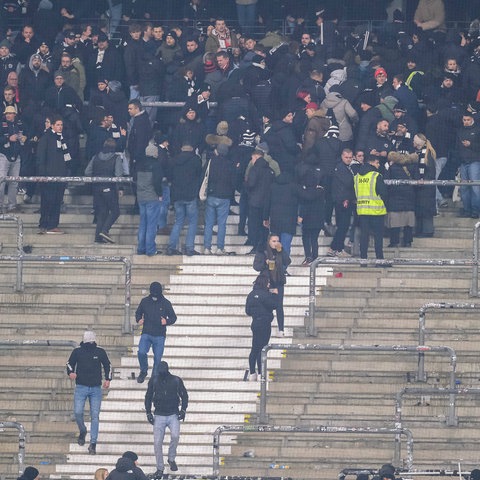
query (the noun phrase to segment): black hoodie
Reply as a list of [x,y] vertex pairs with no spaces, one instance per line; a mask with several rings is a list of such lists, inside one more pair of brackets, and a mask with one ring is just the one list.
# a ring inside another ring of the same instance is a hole
[[103,365],[105,376],[105,380],[111,381],[111,367],[109,359],[105,350],[97,346],[96,342],[81,342],[80,346],[74,349],[71,354],[66,366],[67,375],[73,373],[77,373],[76,384],[90,387],[101,386],[102,382],[102,367]]
[[116,468],[110,472],[107,478],[109,480],[146,480],[148,478],[140,468],[135,465],[134,461],[130,458],[120,457],[116,464]]
[[[166,336],[166,326],[175,324],[177,317],[170,302],[162,295],[155,296],[151,293],[149,296],[142,299],[136,311],[135,316],[137,322],[143,318],[144,320],[142,333],[154,336]],[[167,324],[162,326],[161,321],[162,317],[166,319]]]

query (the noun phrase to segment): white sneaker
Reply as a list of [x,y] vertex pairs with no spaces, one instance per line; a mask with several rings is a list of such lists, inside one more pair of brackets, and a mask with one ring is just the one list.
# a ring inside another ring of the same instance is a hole
[[334,250],[333,251],[330,247],[329,250],[328,250],[326,255],[329,257],[336,257],[338,253],[338,252]]
[[212,255],[212,253],[211,249],[207,248],[205,248],[203,253],[205,254],[203,255]]
[[336,256],[342,258],[349,258],[352,256],[344,250],[343,250],[339,252],[338,251]]
[[256,381],[258,380],[258,376],[257,373],[254,373],[249,375],[249,381],[257,382]]

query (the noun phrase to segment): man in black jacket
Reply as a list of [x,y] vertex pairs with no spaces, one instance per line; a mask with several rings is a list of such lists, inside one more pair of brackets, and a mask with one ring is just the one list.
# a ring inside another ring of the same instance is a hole
[[230,255],[232,252],[225,251],[225,240],[227,220],[229,214],[230,204],[230,199],[233,198],[235,187],[235,166],[229,156],[229,147],[224,144],[218,144],[215,149],[213,156],[209,162],[209,171],[207,197],[205,211],[204,250],[204,254],[209,255],[211,254],[213,227],[216,220],[218,225],[217,244],[216,255]]
[[[178,469],[175,459],[180,433],[180,420],[184,421],[186,412],[188,405],[188,393],[181,378],[170,373],[167,362],[163,361],[159,363],[155,376],[150,379],[145,397],[145,404],[146,414],[148,422],[154,426],[154,446],[157,468],[153,478],[161,478],[164,470],[163,447],[163,440],[167,426],[170,431],[170,442],[167,460],[171,471],[177,471]],[[152,402],[155,409],[153,416],[152,412]],[[179,402],[181,406],[179,410]]]
[[353,159],[353,152],[349,149],[343,149],[341,156],[341,160],[337,165],[333,173],[332,186],[332,192],[334,203],[336,224],[337,228],[332,241],[330,248],[327,253],[328,256],[348,257],[350,256],[344,249],[344,243],[349,228],[354,205],[355,204],[354,175],[350,165]]
[[198,221],[198,207],[197,203],[198,195],[202,179],[202,166],[200,157],[193,152],[193,147],[188,144],[184,144],[181,148],[181,153],[172,159],[171,197],[175,210],[175,222],[169,240],[167,251],[167,255],[181,255],[181,253],[177,248],[181,230],[185,221],[188,223],[188,229],[185,241],[185,253],[189,256],[200,254],[194,248],[194,244]]
[[137,379],[137,383],[143,383],[148,373],[148,353],[151,346],[154,354],[154,372],[163,355],[167,326],[172,325],[176,322],[177,317],[171,304],[162,294],[162,285],[158,282],[152,282],[150,286],[150,295],[142,299],[135,313],[136,322],[143,327],[138,349],[138,358],[140,366],[140,373]]
[[84,421],[84,409],[87,397],[89,401],[91,422],[90,443],[88,449],[89,453],[95,455],[99,426],[99,417],[102,398],[102,365],[104,370],[105,380],[103,383],[103,388],[108,389],[110,385],[112,375],[110,362],[105,350],[97,346],[96,341],[96,334],[92,331],[85,331],[80,347],[75,348],[71,354],[66,366],[67,374],[71,380],[75,380],[76,384],[74,396],[74,411],[75,419],[79,428],[79,435],[77,441],[80,446],[84,446],[87,430]]

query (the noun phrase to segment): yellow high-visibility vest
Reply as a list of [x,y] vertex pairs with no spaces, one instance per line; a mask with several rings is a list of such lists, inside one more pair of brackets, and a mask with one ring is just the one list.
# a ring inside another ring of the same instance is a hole
[[356,174],[354,178],[354,186],[357,199],[357,215],[386,215],[387,211],[384,203],[380,196],[376,194],[376,185],[379,174],[378,172],[370,171],[364,175]]

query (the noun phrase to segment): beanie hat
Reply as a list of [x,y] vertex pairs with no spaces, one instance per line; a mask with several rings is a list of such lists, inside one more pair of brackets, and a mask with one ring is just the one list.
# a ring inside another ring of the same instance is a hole
[[162,295],[162,290],[163,292],[162,285],[158,282],[152,282],[150,285],[150,294],[157,297],[161,295]]
[[309,109],[318,110],[318,104],[314,102],[311,102],[306,105],[305,110]]
[[38,59],[42,60],[42,58],[38,53],[34,53],[30,58],[30,60]]
[[166,141],[168,141],[168,136],[159,131],[158,131],[154,133],[153,139],[154,141],[157,146],[160,145]]
[[307,91],[299,91],[296,96],[299,100],[300,99],[304,100],[309,94],[309,92]]
[[64,75],[61,70],[57,70],[54,74],[54,78],[59,77],[65,78],[64,77]]
[[374,77],[376,78],[378,75],[382,74],[386,76],[387,76],[387,74],[386,70],[382,67],[375,69]]
[[[92,343],[96,341],[96,336],[95,332],[91,331],[92,330],[88,330],[84,332],[83,338],[83,342],[86,343]],[[34,476],[33,478],[35,478]]]
[[220,121],[217,125],[216,130],[218,135],[226,135],[228,132],[229,126],[227,122],[225,121]]
[[122,457],[130,459],[135,462],[136,461],[138,460],[138,456],[135,452],[131,451],[127,451],[123,453]]
[[51,1],[49,0],[41,0],[38,6],[38,10],[49,10],[53,9],[53,5]]
[[12,45],[9,40],[5,39],[0,42],[0,47],[6,47],[10,49],[11,49]]
[[97,40],[97,42],[103,42],[108,41],[108,37],[105,32],[101,31],[98,35]]
[[256,134],[250,130],[248,129],[242,134],[241,139],[241,145],[252,146],[253,146],[255,139]]

